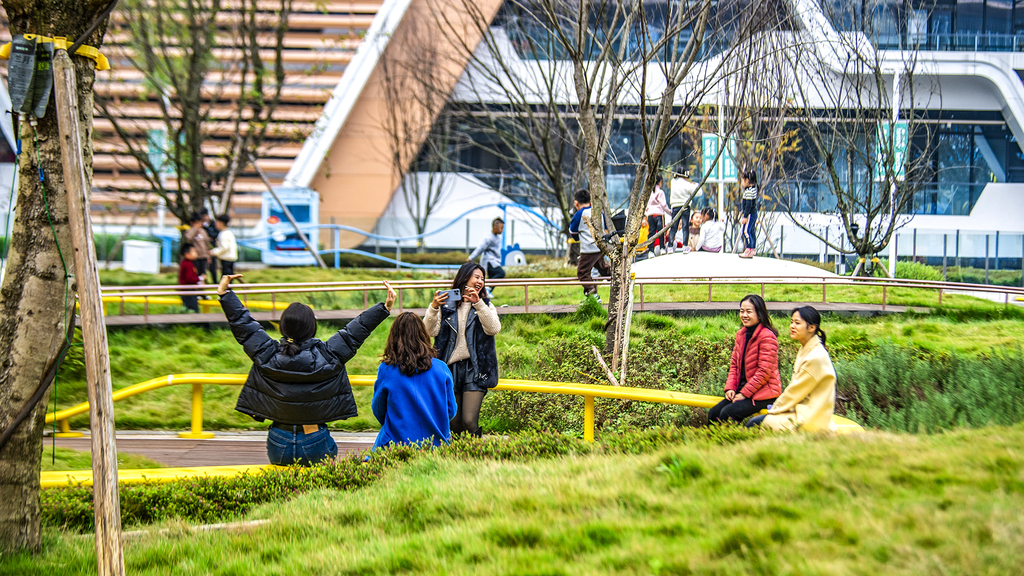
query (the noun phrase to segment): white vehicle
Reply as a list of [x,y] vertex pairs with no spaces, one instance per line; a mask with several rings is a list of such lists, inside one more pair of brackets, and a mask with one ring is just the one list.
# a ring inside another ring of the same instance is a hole
[[[263,192],[261,218],[267,237],[260,241],[262,251],[262,260],[265,264],[279,266],[307,266],[316,265],[315,259],[309,252],[278,203],[270,192]],[[306,188],[283,188],[275,188],[276,194],[288,209],[312,246],[318,247],[319,231],[316,227],[319,223],[319,211],[320,197],[317,192]]]

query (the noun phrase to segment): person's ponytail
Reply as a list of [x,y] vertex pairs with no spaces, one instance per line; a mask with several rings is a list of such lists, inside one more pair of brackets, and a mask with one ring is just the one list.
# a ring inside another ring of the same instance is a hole
[[301,303],[293,302],[282,313],[279,325],[282,336],[280,352],[289,357],[293,357],[301,351],[301,344],[315,336],[317,326],[315,315],[310,307]]
[[817,329],[816,333],[820,340],[823,347],[826,347],[826,335],[825,331],[820,328],[820,325]]
[[289,357],[293,357],[297,355],[301,349],[300,348],[299,344],[294,341],[294,339],[287,337],[282,337],[281,342],[281,352],[285,355]]

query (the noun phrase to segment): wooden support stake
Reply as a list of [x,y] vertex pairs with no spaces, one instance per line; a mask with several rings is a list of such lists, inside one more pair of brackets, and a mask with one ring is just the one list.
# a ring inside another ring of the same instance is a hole
[[600,365],[604,370],[609,381],[613,386],[619,386],[619,383],[603,358],[600,351],[596,346],[592,346],[592,350]]
[[108,350],[98,272],[95,259],[95,248],[90,216],[89,185],[85,170],[83,149],[88,143],[82,140],[79,127],[79,110],[74,66],[65,50],[58,50],[53,59],[55,100],[72,243],[74,265],[81,318],[89,404],[94,498],[96,551],[99,576],[119,576],[125,574],[121,537],[121,526],[117,472],[117,454],[115,441],[111,379]]

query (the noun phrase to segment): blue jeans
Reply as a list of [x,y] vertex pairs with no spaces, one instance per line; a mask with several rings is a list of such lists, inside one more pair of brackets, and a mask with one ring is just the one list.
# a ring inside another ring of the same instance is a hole
[[743,236],[745,243],[745,247],[748,249],[756,249],[756,231],[755,227],[757,218],[757,212],[755,211],[747,216],[748,219],[746,224],[743,228]]
[[760,415],[752,418],[747,421],[745,426],[748,428],[751,428],[755,426],[760,426],[767,415]]
[[297,434],[271,426],[268,432],[267,443],[267,450],[268,458],[271,464],[285,466],[293,464],[298,464],[302,466],[311,466],[321,462],[326,458],[333,458],[337,456],[338,450],[336,443],[330,435],[328,428],[325,426],[310,434],[305,434],[300,430]]

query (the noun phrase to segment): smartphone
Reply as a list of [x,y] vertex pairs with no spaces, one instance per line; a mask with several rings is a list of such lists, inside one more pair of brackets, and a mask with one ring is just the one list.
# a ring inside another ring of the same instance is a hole
[[445,302],[455,302],[461,300],[461,293],[459,289],[453,289],[449,290],[445,290],[440,292],[448,294],[448,298]]

